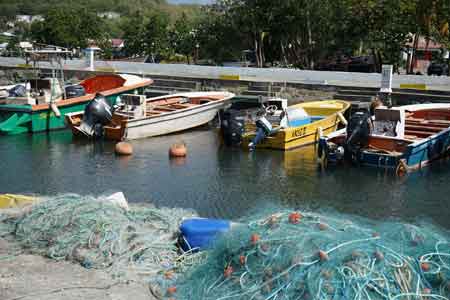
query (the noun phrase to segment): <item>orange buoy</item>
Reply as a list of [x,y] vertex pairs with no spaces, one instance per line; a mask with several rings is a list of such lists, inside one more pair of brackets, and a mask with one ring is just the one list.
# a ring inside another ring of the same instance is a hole
[[240,255],[239,258],[240,263],[243,267],[246,263],[246,257],[244,255]]
[[302,215],[298,212],[294,212],[288,215],[290,216],[288,217],[289,223],[293,224],[297,224],[299,223],[301,218],[302,218]]
[[429,271],[430,270],[430,266],[429,263],[425,262],[422,262],[420,266],[421,266],[421,269],[425,272]]
[[167,294],[171,295],[175,294],[177,290],[176,286],[171,286],[167,288]]
[[115,145],[115,153],[119,155],[131,155],[133,152],[132,145],[126,142],[120,142]]
[[320,261],[325,261],[329,260],[329,258],[328,253],[322,250],[319,250],[318,254]]
[[169,156],[172,157],[185,157],[187,154],[187,150],[186,146],[184,142],[180,143],[176,143],[171,146],[169,150]]
[[260,236],[257,234],[252,234],[250,238],[250,241],[252,245],[256,245],[259,241],[260,240]]
[[325,223],[320,223],[319,222],[318,227],[321,231],[324,231],[328,229],[329,227],[329,225]]
[[224,277],[227,278],[231,276],[234,270],[233,270],[232,266],[227,266],[224,271]]

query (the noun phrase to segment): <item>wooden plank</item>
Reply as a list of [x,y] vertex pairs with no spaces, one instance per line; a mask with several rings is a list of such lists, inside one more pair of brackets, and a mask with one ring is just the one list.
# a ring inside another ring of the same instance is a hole
[[419,130],[423,131],[438,132],[442,131],[442,130],[446,128],[443,128],[437,127],[430,125],[432,126],[426,125],[414,125],[406,124],[405,128],[407,129],[405,130]]
[[405,135],[414,135],[418,137],[428,137],[434,134],[432,133],[423,131],[411,130],[405,130]]

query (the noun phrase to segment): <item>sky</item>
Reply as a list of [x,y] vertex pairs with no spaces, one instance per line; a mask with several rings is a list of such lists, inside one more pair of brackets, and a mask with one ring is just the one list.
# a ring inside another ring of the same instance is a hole
[[213,2],[213,0],[168,0],[169,3],[178,4],[182,3],[195,4],[207,4]]

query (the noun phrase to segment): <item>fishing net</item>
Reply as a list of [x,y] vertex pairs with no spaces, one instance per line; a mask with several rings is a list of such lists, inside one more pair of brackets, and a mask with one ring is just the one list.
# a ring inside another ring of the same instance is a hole
[[73,193],[54,197],[42,198],[40,202],[14,218],[1,216],[3,233],[8,230],[14,235],[16,241],[24,248],[32,253],[44,255],[55,260],[69,260],[77,262],[87,268],[110,269],[115,276],[125,276],[129,279],[135,275],[146,277],[166,269],[172,269],[177,267],[179,254],[176,245],[176,232],[183,217],[192,216],[193,212],[180,209],[159,208],[144,206],[134,206],[127,210],[102,197],[80,196]]
[[164,293],[164,297],[178,299],[212,299],[216,300],[235,299],[273,300],[290,299],[409,299],[450,299],[450,242],[449,233],[430,225],[408,225],[394,222],[380,223],[343,215],[290,212],[283,212],[277,214],[246,220],[220,239],[209,253],[205,262],[191,269],[181,278],[158,277],[155,281]]

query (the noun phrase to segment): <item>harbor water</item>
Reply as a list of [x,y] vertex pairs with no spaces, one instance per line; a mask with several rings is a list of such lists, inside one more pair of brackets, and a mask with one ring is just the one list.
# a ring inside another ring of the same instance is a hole
[[[135,154],[126,158],[114,155],[114,143],[73,140],[71,132],[67,130],[30,135],[2,136],[0,140],[0,193],[20,193],[46,195],[70,193],[98,195],[108,191],[123,191],[131,202],[150,202],[158,206],[192,208],[204,217],[238,218],[264,206],[273,205],[315,210],[327,210],[354,214],[375,219],[396,219],[407,222],[413,222],[418,219],[432,222],[450,229],[449,197],[450,193],[450,162],[445,161],[403,178],[398,178],[389,172],[366,168],[350,167],[322,170],[317,167],[314,156],[314,146],[287,152],[264,150],[258,150],[252,153],[223,146],[215,129],[211,127],[203,127],[195,130],[167,136],[132,141]],[[187,158],[169,159],[168,150],[171,144],[184,140],[188,148]]]

